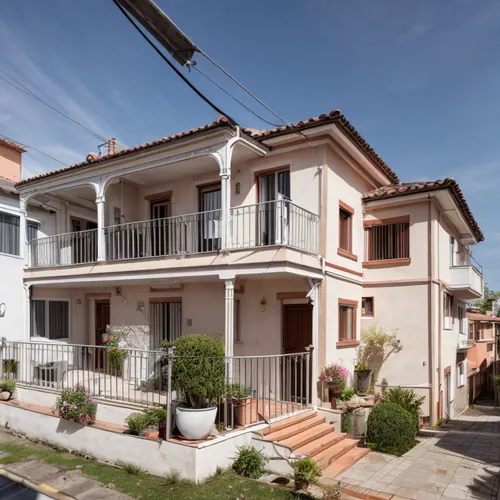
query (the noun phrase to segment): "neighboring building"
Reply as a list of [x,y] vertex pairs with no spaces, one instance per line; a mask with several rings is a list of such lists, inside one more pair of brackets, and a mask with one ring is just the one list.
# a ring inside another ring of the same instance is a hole
[[[336,110],[289,127],[263,130],[233,128],[224,117],[206,126],[101,157],[90,154],[84,162],[17,183],[23,206],[49,199],[78,204],[78,208],[56,211],[54,228],[42,222],[39,229],[49,236],[31,240],[28,246],[24,283],[31,299],[23,340],[100,346],[107,324],[133,332],[134,347],[157,348],[163,339],[172,340],[181,334],[202,333],[224,337],[227,356],[261,356],[301,352],[313,344],[311,390],[323,366],[339,360],[352,371],[361,330],[375,322],[387,331],[395,329],[404,349],[386,359],[380,375],[391,385],[411,386],[426,396],[425,414],[433,420],[453,412],[462,336],[466,340],[465,300],[482,297],[483,281],[481,270],[471,263],[468,246],[484,239],[455,180],[403,184],[340,112]],[[270,364],[256,379],[265,384],[278,375]],[[326,395],[313,390],[313,405],[326,404]]]
[[467,312],[468,328],[468,345],[465,354],[461,370],[459,371],[461,379],[459,382],[467,393],[467,399],[462,399],[461,403],[456,410],[463,410],[468,404],[473,404],[480,395],[493,395],[493,389],[491,377],[494,373],[494,365],[497,359],[497,339],[500,334],[500,318],[495,316],[473,312]]

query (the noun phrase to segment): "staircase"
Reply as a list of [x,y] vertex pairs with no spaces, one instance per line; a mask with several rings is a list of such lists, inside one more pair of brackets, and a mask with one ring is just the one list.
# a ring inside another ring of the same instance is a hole
[[358,447],[359,440],[348,438],[346,433],[336,432],[333,424],[326,423],[325,417],[321,417],[314,411],[310,411],[284,419],[272,424],[261,432],[264,439],[292,449],[293,455],[306,455],[312,457],[316,460],[323,472],[323,476],[333,478],[349,468],[368,453],[368,449]]

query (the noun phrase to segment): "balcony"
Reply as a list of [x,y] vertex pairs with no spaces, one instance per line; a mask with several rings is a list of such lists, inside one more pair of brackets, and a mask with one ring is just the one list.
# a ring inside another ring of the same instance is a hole
[[[208,253],[223,250],[251,249],[274,246],[284,246],[315,256],[318,252],[318,231],[319,217],[287,200],[277,200],[248,206],[231,208],[227,228],[227,246],[223,248],[223,233],[225,228],[221,210],[216,210],[128,223],[105,227],[102,233],[105,261],[122,261]],[[30,268],[42,268],[93,263],[98,261],[99,229],[50,236],[32,240],[28,245],[28,264]]]
[[475,260],[469,251],[461,256],[461,259],[450,266],[450,278],[449,289],[458,297],[464,299],[475,299],[483,297],[483,291],[484,287],[482,266]]

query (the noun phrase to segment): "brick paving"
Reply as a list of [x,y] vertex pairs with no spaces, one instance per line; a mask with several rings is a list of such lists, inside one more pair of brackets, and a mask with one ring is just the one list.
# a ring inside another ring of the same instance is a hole
[[499,498],[500,470],[500,409],[485,405],[474,407],[456,419],[440,428],[447,432],[437,437],[422,438],[417,446],[400,458],[378,453],[371,453],[336,478],[356,491],[366,494],[376,494],[380,498],[396,500],[400,499],[451,500],[471,499],[488,500]]

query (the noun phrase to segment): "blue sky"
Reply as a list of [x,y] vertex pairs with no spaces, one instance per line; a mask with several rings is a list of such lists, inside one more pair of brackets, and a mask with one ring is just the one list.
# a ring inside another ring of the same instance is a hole
[[[483,265],[489,286],[500,290],[500,270],[496,264],[500,240],[496,198],[500,185],[500,128],[497,123],[500,112],[500,2],[493,0],[456,0],[452,2],[383,0],[254,0],[250,2],[191,0],[156,0],[160,7],[201,47],[289,121],[298,121],[339,107],[403,181],[456,177],[487,239],[473,251]],[[110,0],[54,0],[48,1],[12,0],[3,2],[0,23],[0,66],[42,97],[105,137],[116,136],[120,143],[129,146],[213,121],[217,115],[182,83],[125,20]],[[69,164],[81,161],[89,151],[97,151],[98,141],[40,104],[0,81],[0,134],[34,146]],[[266,129],[266,125],[227,98],[195,72],[190,77],[201,89],[243,125]],[[24,156],[25,177],[57,168],[61,165],[33,152]],[[219,74],[208,62],[197,56],[199,68],[225,85],[248,104],[255,105]]]

